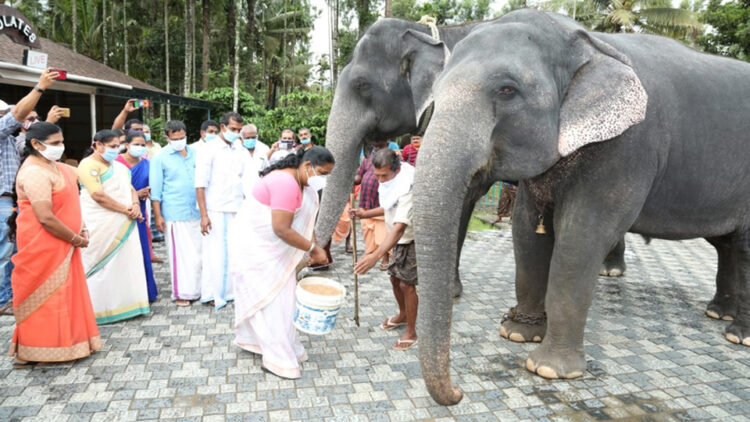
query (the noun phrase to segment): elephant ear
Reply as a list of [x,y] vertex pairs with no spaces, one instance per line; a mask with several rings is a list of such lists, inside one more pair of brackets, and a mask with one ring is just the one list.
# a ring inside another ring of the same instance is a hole
[[416,114],[416,123],[419,124],[421,118],[432,102],[432,84],[442,71],[450,55],[450,51],[443,42],[421,32],[410,29],[404,32],[401,37],[404,47],[401,63],[401,72],[405,74],[410,85]]
[[573,68],[574,76],[570,82],[560,110],[560,120],[558,149],[561,156],[566,156],[585,145],[612,139],[645,119],[648,96],[633,68],[629,59],[610,45],[591,36],[583,30],[575,32],[574,54],[579,60]]

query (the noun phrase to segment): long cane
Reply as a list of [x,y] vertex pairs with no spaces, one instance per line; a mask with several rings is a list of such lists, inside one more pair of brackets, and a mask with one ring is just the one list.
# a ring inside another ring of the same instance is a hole
[[[357,246],[356,229],[355,218],[350,218],[350,226],[352,243],[353,255],[353,268],[357,263]],[[358,285],[358,276],[356,272],[354,272],[354,288],[355,310],[355,314],[354,318],[355,322],[358,327],[360,326],[359,313]],[[353,192],[350,196],[350,207],[354,207],[354,195]]]

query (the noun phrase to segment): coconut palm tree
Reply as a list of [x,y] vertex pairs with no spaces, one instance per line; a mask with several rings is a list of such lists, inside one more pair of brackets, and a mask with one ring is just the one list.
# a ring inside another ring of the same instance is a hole
[[672,7],[671,0],[549,0],[540,5],[544,10],[562,11],[594,30],[605,32],[643,32],[669,36],[680,39],[696,35],[702,27],[695,12],[685,9]]

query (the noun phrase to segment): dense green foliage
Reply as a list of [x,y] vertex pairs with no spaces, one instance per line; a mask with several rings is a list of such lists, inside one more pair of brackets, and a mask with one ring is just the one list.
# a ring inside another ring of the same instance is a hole
[[713,30],[698,38],[697,42],[705,51],[737,58],[742,60],[750,61],[750,0],[739,1],[733,0],[723,2],[719,0],[711,0],[701,14],[702,20],[713,27]]
[[[31,20],[41,35],[171,93],[192,96],[220,103],[212,112],[213,119],[233,107],[235,59],[238,63],[238,110],[259,128],[263,142],[274,142],[282,128],[309,127],[318,143],[323,141],[331,97],[330,74],[340,72],[349,61],[360,36],[383,12],[384,0],[326,0],[328,10],[316,10],[309,0],[9,0],[5,3],[16,7]],[[393,17],[417,21],[424,15],[434,17],[439,24],[453,24],[496,17],[519,8],[532,7],[566,13],[591,29],[608,32],[646,32],[670,36],[712,53],[750,60],[750,0],[684,0],[679,8],[674,8],[671,0],[509,0],[501,10],[492,10],[489,0],[392,0]],[[310,37],[316,17],[330,11],[335,17],[332,30],[333,58],[326,54],[315,62],[310,51]],[[171,117],[185,119],[193,137],[206,112],[172,107]],[[152,127],[159,127],[167,117],[164,109],[156,109],[157,114],[147,119]],[[235,51],[235,33],[239,33],[239,50]],[[203,50],[204,34],[208,49]]]
[[[249,93],[241,91],[239,95],[239,104],[238,111],[243,117],[246,123],[255,124],[259,130],[259,138],[262,142],[270,144],[278,140],[282,129],[291,129],[296,131],[303,127],[309,128],[315,143],[320,144],[324,143],[327,121],[331,106],[331,90],[314,88],[309,90],[293,92],[279,97],[280,106],[274,109],[268,110],[264,107]],[[233,93],[231,88],[218,88],[196,94],[198,98],[219,102],[227,106],[213,110],[212,118],[217,121],[222,113],[229,111],[231,107]],[[198,113],[194,119],[188,116],[186,120],[199,126],[201,119],[200,111],[192,111],[188,113]],[[197,133],[197,127],[188,127],[193,133]]]

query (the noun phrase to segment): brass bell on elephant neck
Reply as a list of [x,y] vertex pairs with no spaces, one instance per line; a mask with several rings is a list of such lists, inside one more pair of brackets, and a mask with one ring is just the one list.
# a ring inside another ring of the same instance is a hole
[[538,224],[535,231],[536,234],[540,234],[542,235],[547,234],[546,229],[544,225],[544,221],[543,216],[540,215]]

